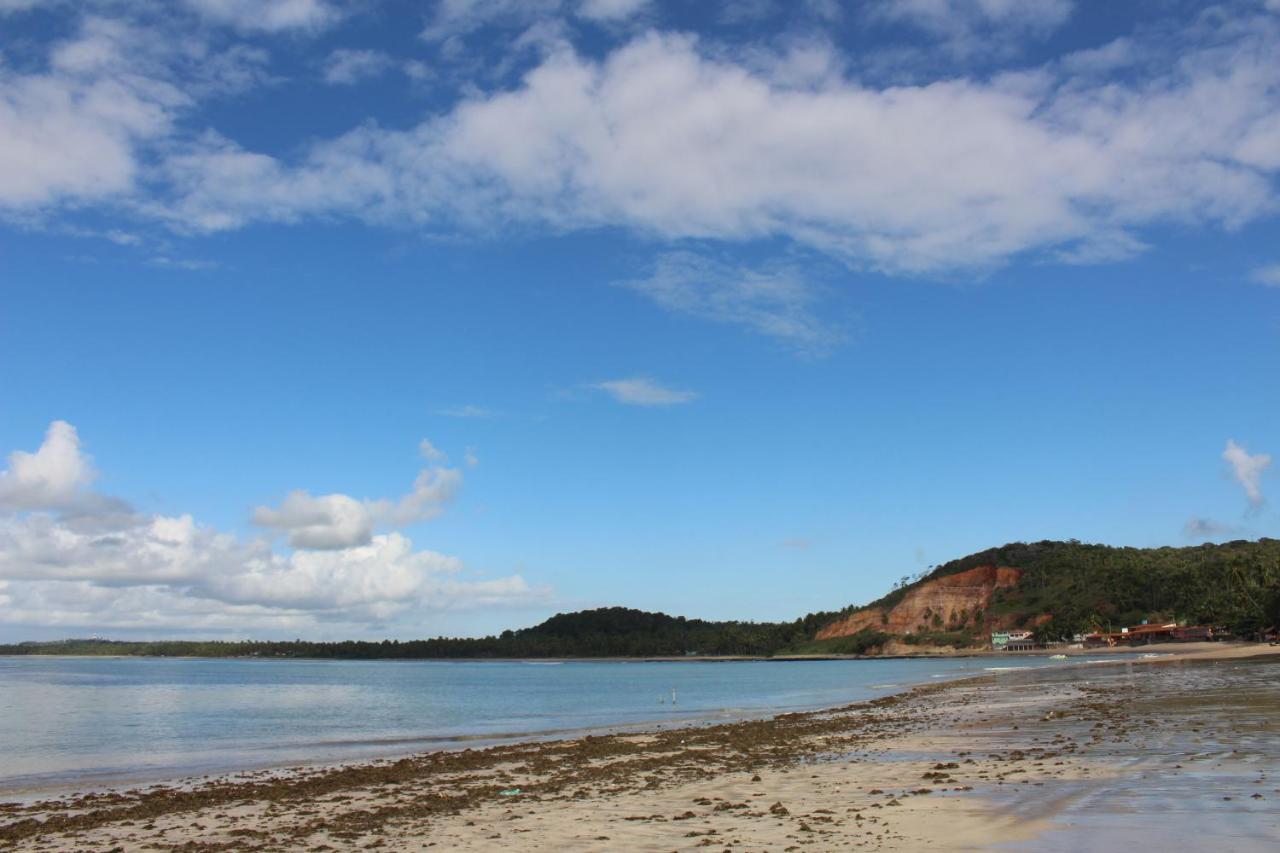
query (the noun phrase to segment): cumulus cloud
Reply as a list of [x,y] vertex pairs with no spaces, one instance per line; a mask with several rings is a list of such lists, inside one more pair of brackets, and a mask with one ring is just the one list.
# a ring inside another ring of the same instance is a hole
[[373,518],[369,508],[362,502],[343,494],[330,494],[316,497],[303,490],[290,492],[278,508],[261,506],[255,509],[252,518],[254,524],[287,533],[289,544],[294,548],[317,549],[343,549],[368,544],[372,538]]
[[82,205],[109,199],[126,204],[145,175],[144,152],[171,140],[178,121],[203,97],[234,94],[265,81],[266,51],[246,45],[216,48],[198,36],[174,37],[129,22],[89,15],[80,22],[73,36],[52,43],[43,68],[23,73],[0,61],[0,213],[43,212],[62,205]]
[[450,492],[451,475],[425,471],[410,494],[395,502],[360,502],[343,495],[312,496],[305,492],[292,492],[278,508],[257,510],[255,522],[287,532],[297,550],[279,554],[266,538],[245,539],[198,523],[191,515],[138,514],[121,501],[90,491],[94,473],[71,425],[55,421],[38,451],[12,453],[0,481],[0,623],[243,631],[249,627],[297,632],[330,622],[361,630],[436,609],[520,604],[545,596],[547,590],[529,586],[522,577],[478,578],[455,557],[416,548],[400,532],[373,533],[384,512],[398,521],[429,515]]
[[92,17],[83,23],[77,36],[53,46],[45,72],[22,75],[0,64],[0,208],[38,207],[69,198],[87,200],[103,198],[131,189],[137,169],[136,148],[143,141],[161,138],[170,132],[175,111],[187,103],[187,97],[175,87],[131,69],[130,57],[141,63],[148,52],[139,32],[124,24]]
[[643,377],[635,377],[598,382],[589,387],[607,393],[617,401],[623,404],[649,407],[668,406],[686,403],[695,400],[699,395],[692,391],[675,389],[664,386],[652,379]]
[[168,159],[164,168],[174,196],[162,212],[183,227],[209,230],[343,213],[373,222],[490,229],[505,223],[540,224],[558,230],[620,225],[661,239],[698,238],[736,241],[782,236],[857,266],[912,273],[988,268],[1027,252],[1057,252],[1062,259],[1097,262],[1142,251],[1134,230],[1164,222],[1234,227],[1276,209],[1274,173],[1280,166],[1280,146],[1269,147],[1280,102],[1280,72],[1271,52],[1280,28],[1271,18],[1246,27],[1225,23],[1212,49],[1187,45],[1179,62],[1153,61],[1121,82],[1071,75],[1051,66],[1030,72],[876,89],[847,78],[801,86],[755,62],[749,67],[705,53],[691,37],[648,33],[597,61],[561,48],[531,71],[516,89],[468,98],[450,112],[403,131],[367,125],[308,149],[299,160],[287,162],[211,137]]
[[431,465],[419,472],[410,491],[398,499],[358,499],[342,494],[314,496],[304,490],[292,491],[277,508],[262,506],[255,509],[251,519],[255,525],[285,533],[291,547],[302,549],[345,549],[370,544],[375,524],[398,527],[430,519],[440,514],[447,503],[454,498],[463,481],[462,471],[437,464],[447,460],[445,454],[424,437],[419,444],[419,452]]
[[[1276,174],[1280,169],[1280,67],[1273,61],[1280,21],[1271,13],[1207,15],[1114,43],[1107,52],[1005,73],[948,77],[909,85],[875,85],[849,74],[843,56],[822,41],[732,52],[686,35],[650,32],[589,56],[572,50],[564,28],[534,31],[530,20],[574,18],[586,7],[576,0],[443,0],[432,15],[428,36],[447,40],[515,16],[542,58],[515,84],[486,93],[474,79],[459,102],[408,126],[386,127],[367,120],[343,135],[284,147],[282,155],[255,151],[187,119],[197,99],[260,79],[261,56],[248,47],[193,56],[182,39],[139,36],[132,26],[89,17],[74,37],[51,46],[45,68],[24,73],[0,65],[0,211],[41,214],[63,205],[116,204],[186,232],[211,232],[257,223],[350,217],[374,224],[486,234],[521,225],[558,232],[616,226],[654,239],[741,241],[781,238],[857,267],[913,275],[989,269],[1026,253],[1073,263],[1109,262],[1145,250],[1141,230],[1161,224],[1234,228],[1277,210]],[[951,18],[1037,34],[1065,20],[1072,6],[1062,0],[911,0],[878,13],[920,29]],[[260,4],[229,0],[190,0],[212,19],[233,23],[251,7],[266,27],[321,25],[339,7],[313,0]],[[1123,77],[1097,73],[1106,63],[1125,63]],[[231,70],[206,73],[220,58]]]
[[379,76],[393,65],[391,57],[381,51],[353,49],[336,49],[328,56],[324,65],[323,75],[326,82],[341,85],[352,85],[369,78]]
[[464,477],[459,469],[440,466],[431,466],[420,471],[414,481],[411,491],[397,500],[382,500],[371,502],[369,506],[374,518],[383,523],[394,526],[404,526],[436,517],[443,511],[444,506],[457,494]]
[[81,450],[78,433],[71,424],[60,420],[50,424],[41,445],[35,452],[15,451],[10,454],[8,468],[0,473],[0,510],[16,511],[50,509],[65,510],[81,504],[86,499],[86,491],[97,475],[90,460]]
[[1264,503],[1264,497],[1261,488],[1261,479],[1264,472],[1270,465],[1272,460],[1271,456],[1265,453],[1249,454],[1244,447],[1229,439],[1222,455],[1223,460],[1230,466],[1232,476],[1242,487],[1251,506],[1256,509]]
[[1280,287],[1280,264],[1271,264],[1253,269],[1250,274],[1250,280],[1256,283],[1276,287]]
[[844,339],[842,332],[821,318],[816,309],[822,297],[821,289],[810,282],[798,266],[781,264],[759,270],[730,264],[687,252],[676,252],[660,256],[649,278],[621,283],[627,288],[643,295],[669,311],[698,318],[741,326],[751,331],[776,339],[800,352],[816,355],[825,354]]

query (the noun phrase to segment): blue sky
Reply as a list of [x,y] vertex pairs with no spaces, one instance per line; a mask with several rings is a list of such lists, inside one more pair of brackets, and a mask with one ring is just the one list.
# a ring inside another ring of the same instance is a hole
[[383,637],[480,634],[535,622],[556,611],[618,604],[712,618],[783,619],[876,597],[902,575],[1002,542],[1059,537],[1140,546],[1280,535],[1272,503],[1280,357],[1280,4],[967,0],[698,4],[622,0],[450,1],[242,0],[0,0],[0,520],[0,640],[73,635]]

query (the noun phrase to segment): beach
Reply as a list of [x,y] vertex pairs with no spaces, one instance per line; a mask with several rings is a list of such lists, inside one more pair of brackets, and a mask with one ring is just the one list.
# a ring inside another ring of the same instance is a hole
[[250,773],[0,806],[0,848],[20,850],[392,850],[461,849],[581,850],[1082,849],[1156,843],[1166,849],[1270,850],[1280,843],[1280,658],[1270,646],[1233,645],[1148,659],[1070,665],[1047,670],[997,671],[837,708],[759,719],[422,754],[403,759]]

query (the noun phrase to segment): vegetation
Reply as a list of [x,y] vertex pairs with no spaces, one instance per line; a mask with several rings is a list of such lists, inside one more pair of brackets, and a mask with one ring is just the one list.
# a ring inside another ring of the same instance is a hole
[[[1245,637],[1280,624],[1280,540],[1263,539],[1194,547],[1138,549],[1055,541],[1008,544],[949,562],[915,578],[903,578],[889,594],[865,607],[891,608],[920,583],[986,565],[1009,566],[1023,570],[1018,586],[996,592],[987,611],[959,616],[931,614],[922,632],[900,638],[907,642],[927,645],[966,644],[973,636],[957,627],[981,622],[984,615],[999,616],[1018,625],[1039,624],[1035,631],[1041,640],[1062,639],[1078,632],[1134,625],[1146,619],[1224,626]],[[45,654],[321,658],[433,658],[662,657],[691,655],[864,654],[877,652],[891,636],[877,629],[820,641],[814,637],[821,628],[861,607],[813,614],[785,623],[713,622],[616,607],[557,615],[536,626],[478,639],[439,638],[401,642],[209,641],[122,642],[94,639],[0,646],[0,654]]]
[[809,641],[798,645],[789,650],[792,654],[805,655],[863,655],[876,653],[893,637],[889,634],[869,629],[865,629],[852,635]]
[[151,656],[326,658],[341,659],[477,659],[591,657],[674,657],[690,655],[731,656],[769,656],[812,638],[819,628],[836,618],[836,613],[817,613],[788,623],[714,622],[616,607],[559,614],[534,627],[478,639],[440,638],[423,640],[367,642],[247,641],[238,642],[198,641],[128,642],[93,639],[0,646],[0,654],[146,655]]
[[1249,636],[1280,624],[1280,540],[1265,539],[1186,547],[1135,548],[1085,544],[1075,540],[1008,544],[943,564],[866,606],[891,608],[918,584],[982,566],[1018,567],[1023,573],[1018,586],[997,591],[985,616],[1006,616],[1019,626],[1029,625],[1045,614],[1051,619],[1035,629],[1039,640],[1058,640],[1082,632],[1140,624],[1145,619],[1225,626],[1240,636]]

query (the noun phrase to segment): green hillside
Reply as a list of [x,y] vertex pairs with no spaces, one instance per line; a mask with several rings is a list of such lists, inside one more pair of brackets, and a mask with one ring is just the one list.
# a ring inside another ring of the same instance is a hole
[[1036,630],[1042,639],[1059,639],[1098,627],[1120,627],[1158,619],[1225,626],[1244,637],[1280,623],[1280,540],[1264,539],[1184,547],[1135,548],[1085,544],[1074,540],[1007,544],[945,563],[911,583],[904,584],[866,607],[890,608],[915,587],[934,579],[986,565],[1015,567],[1023,571],[1018,586],[995,592],[989,613],[1012,615],[1016,623],[1026,625],[1045,613],[1053,619]]

